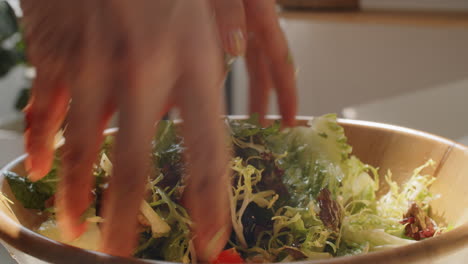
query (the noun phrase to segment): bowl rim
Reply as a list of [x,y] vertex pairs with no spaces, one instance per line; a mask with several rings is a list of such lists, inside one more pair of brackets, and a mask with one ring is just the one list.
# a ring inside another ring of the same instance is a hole
[[[1,242],[43,261],[56,261],[63,260],[58,256],[77,256],[77,258],[67,260],[68,263],[136,263],[175,263],[158,260],[150,260],[113,256],[103,253],[79,248],[56,241],[41,235],[17,223],[3,212],[0,211],[0,236]],[[468,222],[455,228],[450,231],[429,239],[406,245],[380,251],[370,252],[362,255],[341,257],[322,260],[309,260],[294,262],[293,263],[319,263],[327,264],[350,263],[357,264],[366,261],[370,263],[391,259],[392,263],[416,260],[423,256],[431,255],[439,257],[447,255],[468,244]],[[338,118],[339,124],[352,125],[387,131],[397,131],[404,134],[422,137],[446,144],[451,149],[456,147],[468,152],[468,147],[449,139],[429,133],[405,127],[376,122]],[[11,169],[26,158],[28,154],[23,154],[0,169],[0,186],[4,180],[3,173]],[[308,121],[313,120],[313,116],[297,116],[296,121]],[[228,119],[247,119],[248,115],[228,115]],[[105,135],[116,133],[119,128],[109,128],[104,131]],[[266,120],[281,120],[279,115],[267,115]],[[176,124],[182,121],[175,120]],[[13,258],[16,257],[10,252]]]

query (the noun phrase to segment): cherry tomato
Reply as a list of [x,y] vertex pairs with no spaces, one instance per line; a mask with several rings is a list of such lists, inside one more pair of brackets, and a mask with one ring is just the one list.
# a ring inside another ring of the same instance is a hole
[[215,260],[210,263],[215,264],[219,264],[238,263],[244,263],[244,261],[240,255],[235,249],[236,248],[230,248],[232,249],[228,249],[221,252]]

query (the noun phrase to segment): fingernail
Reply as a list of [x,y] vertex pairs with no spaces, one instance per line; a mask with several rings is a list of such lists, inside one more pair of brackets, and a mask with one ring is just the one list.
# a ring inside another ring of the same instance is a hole
[[39,174],[35,171],[33,170],[29,170],[28,174],[28,178],[30,181],[35,182],[39,180],[40,178]]
[[228,229],[224,226],[219,229],[207,244],[202,254],[203,259],[212,259],[218,257],[214,254],[216,254],[219,247],[219,243],[221,242],[221,238],[224,236]]
[[39,180],[43,178],[46,174],[47,175],[50,170],[49,167],[37,166],[32,165],[34,161],[30,160],[30,164],[28,164],[29,167],[29,171],[27,168],[28,174],[28,179],[34,182]]
[[32,148],[28,148],[27,151],[28,155],[24,163],[24,167],[27,173],[28,179],[34,182],[40,180],[50,172],[52,164],[53,158],[53,151],[44,151],[36,145]]
[[30,181],[34,182],[40,179],[41,177],[40,173],[36,170],[34,169],[33,164],[33,156],[32,158],[29,154],[25,161],[24,165],[27,172],[27,177]]
[[85,221],[83,221],[83,215],[87,212],[70,214],[65,213],[60,205],[61,202],[63,205],[63,198],[58,197],[57,203],[57,222],[59,227],[62,232],[62,239],[66,242],[70,242],[76,239],[82,235],[86,231],[88,223]]
[[227,43],[229,54],[236,57],[239,56],[243,56],[245,52],[246,48],[246,40],[243,31],[239,29],[230,32],[227,37]]
[[81,236],[87,229],[87,227],[88,223],[86,222],[81,223],[77,222],[76,223],[72,225],[64,226],[62,223],[62,228],[60,228],[62,232],[62,239],[66,242],[71,242],[75,240]]
[[224,57],[225,65],[225,69],[226,67],[227,71],[230,71],[232,69],[232,65],[233,65],[237,57],[233,56],[228,53],[225,53],[225,59]]
[[32,161],[30,156],[27,156],[24,164],[25,169],[28,173],[28,177],[31,178],[32,176],[31,177],[32,171]]

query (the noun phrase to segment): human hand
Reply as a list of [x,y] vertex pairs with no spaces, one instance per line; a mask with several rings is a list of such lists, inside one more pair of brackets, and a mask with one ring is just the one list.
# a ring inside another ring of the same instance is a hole
[[[190,179],[185,194],[186,205],[194,222],[195,243],[199,260],[207,260],[221,250],[229,235],[229,206],[227,192],[228,178],[226,166],[225,133],[220,117],[222,113],[221,86],[224,75],[223,58],[207,2],[178,0],[168,1],[99,1],[23,0],[25,34],[30,62],[36,67],[37,75],[33,85],[31,101],[25,110],[27,122],[25,134],[28,156],[26,164],[31,180],[38,180],[50,171],[54,150],[54,137],[66,115],[68,121],[63,149],[59,190],[57,194],[57,217],[64,234],[69,240],[78,236],[87,228],[78,220],[90,204],[93,179],[91,172],[102,141],[102,132],[113,113],[119,111],[119,128],[114,156],[114,171],[110,181],[110,188],[105,198],[102,251],[115,255],[127,256],[131,254],[136,242],[137,215],[143,195],[149,161],[150,143],[155,131],[155,122],[161,118],[165,105],[173,103],[180,108],[184,120],[183,131],[187,148]],[[226,230],[215,247],[208,249],[207,244],[219,230]]]
[[249,100],[249,112],[258,113],[262,122],[267,111],[269,95],[272,87],[276,89],[280,111],[285,125],[294,125],[297,105],[296,98],[296,90],[295,69],[286,39],[280,27],[278,16],[276,12],[275,0],[211,0],[216,16],[219,31],[225,52],[235,57],[245,55],[249,76],[250,95]]

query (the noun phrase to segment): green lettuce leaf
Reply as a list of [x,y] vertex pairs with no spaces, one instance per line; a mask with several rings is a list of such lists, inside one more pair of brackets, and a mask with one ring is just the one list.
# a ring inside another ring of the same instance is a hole
[[[379,175],[377,169],[369,165],[362,163],[359,159],[352,155],[348,160],[345,161],[346,169],[346,176],[343,178],[341,186],[339,189],[339,196],[341,197],[344,207],[351,213],[356,213],[363,208],[370,208],[375,210],[377,201],[376,194],[379,188]],[[373,177],[370,177],[372,173]]]
[[[363,163],[352,154],[343,129],[338,123],[335,115],[327,115],[314,118],[306,127],[297,127],[280,130],[279,121],[263,128],[258,121],[258,116],[253,115],[247,120],[226,120],[233,156],[231,161],[232,183],[230,190],[230,206],[233,230],[227,248],[235,247],[245,259],[254,262],[272,262],[321,259],[337,256],[354,255],[414,243],[412,239],[405,236],[405,225],[402,220],[412,202],[427,214],[431,200],[438,198],[428,190],[435,178],[421,173],[424,168],[433,165],[432,160],[416,169],[409,181],[399,186],[392,180],[389,172],[385,178],[390,191],[381,197],[376,196],[379,186],[378,169]],[[179,199],[183,196],[185,167],[183,159],[184,141],[171,121],[161,121],[158,126],[152,153],[154,169],[149,173],[147,187],[148,194],[143,215],[149,224],[141,220],[139,245],[134,255],[139,257],[189,263],[194,256],[191,231],[192,221]],[[34,183],[9,171],[5,176],[18,200],[26,207],[43,210],[46,202],[56,191],[57,172],[55,164],[53,170],[43,179]],[[110,136],[103,145],[99,163],[93,168],[97,183],[96,194],[96,209],[99,215],[99,202],[112,168],[112,148],[113,140]]]
[[36,182],[31,182],[28,178],[20,176],[13,172],[5,172],[4,175],[13,193],[16,198],[25,208],[42,210],[46,208],[45,202],[55,194],[57,180],[56,173],[50,173],[42,179]]
[[232,136],[236,138],[246,138],[254,136],[265,138],[271,135],[274,135],[278,133],[280,129],[280,124],[277,120],[271,126],[265,127],[261,127],[258,114],[252,114],[248,119],[242,120],[238,120],[228,119],[228,127]]
[[421,208],[427,212],[429,205],[429,203],[439,197],[430,192],[429,188],[436,178],[430,175],[425,175],[421,173],[424,169],[431,166],[435,166],[435,162],[433,160],[429,160],[424,164],[413,171],[413,174],[409,180],[401,186],[401,190],[397,183],[392,180],[390,171],[387,174],[386,181],[390,188],[389,192],[381,197],[378,202],[377,207],[378,213],[383,217],[397,219],[401,220],[402,216],[406,213],[409,208],[410,202],[414,202]]
[[275,122],[271,125],[263,128],[258,121],[258,115],[252,115],[249,119],[243,120],[227,120],[228,128],[230,133],[234,157],[240,158],[245,165],[250,165],[260,171],[262,180],[257,183],[256,187],[260,191],[273,191],[279,195],[280,199],[274,206],[275,209],[280,208],[289,197],[288,191],[282,181],[283,172],[278,166],[277,161],[280,156],[273,152],[267,144],[268,138],[280,135],[280,122]]
[[430,160],[420,167],[415,169],[411,178],[400,187],[391,178],[391,173],[387,172],[386,183],[390,187],[388,192],[377,200],[375,193],[377,189],[378,182],[373,180],[367,173],[370,169],[378,180],[378,175],[375,169],[361,163],[356,159],[350,159],[349,162],[350,167],[348,175],[343,182],[342,195],[350,201],[346,207],[346,215],[343,222],[342,235],[343,246],[351,250],[357,250],[365,247],[370,251],[379,250],[413,243],[416,241],[405,238],[405,225],[401,223],[402,219],[412,203],[415,203],[427,213],[429,203],[438,197],[431,193],[429,189],[435,178],[429,175],[424,175],[421,173],[424,168],[434,165],[434,161]]
[[159,184],[162,187],[172,187],[180,183],[185,173],[185,165],[183,161],[184,143],[182,137],[177,134],[176,126],[172,121],[163,120],[159,122],[155,139],[153,142],[153,158],[157,176],[160,171],[164,176]]
[[369,251],[373,251],[400,246],[411,244],[417,241],[402,238],[389,234],[381,229],[359,230],[355,230],[344,226],[343,231],[343,240],[349,244],[354,243],[360,245],[369,245]]
[[328,188],[334,198],[338,193],[338,189],[345,175],[346,167],[346,162],[352,149],[348,144],[343,128],[337,123],[337,119],[335,115],[326,115],[321,117],[317,117],[312,120],[307,127],[298,127],[287,129],[280,134],[268,138],[268,146],[277,154],[283,154],[283,158],[278,160],[279,167],[285,171],[282,180],[291,195],[289,205],[294,206],[305,206],[316,197],[322,189]]
[[277,200],[278,196],[273,190],[265,191],[260,191],[256,189],[256,185],[262,180],[262,171],[257,169],[251,165],[245,165],[240,157],[236,157],[231,163],[231,167],[233,171],[233,185],[232,190],[230,193],[230,202],[231,220],[236,240],[241,247],[246,248],[248,246],[244,231],[243,216],[250,204],[253,203],[262,208],[270,209]]

